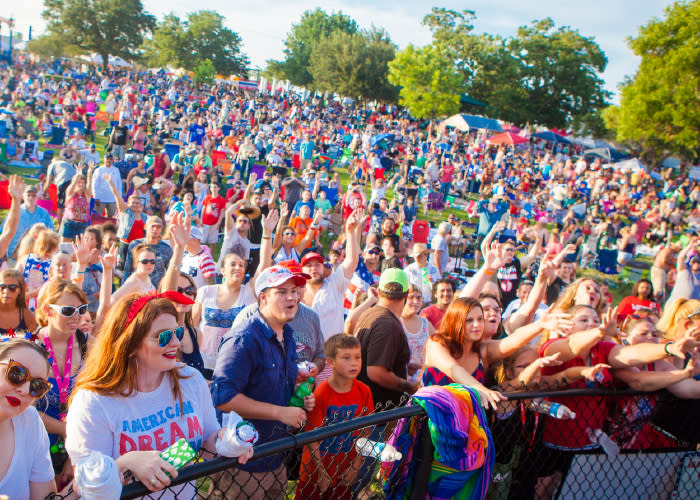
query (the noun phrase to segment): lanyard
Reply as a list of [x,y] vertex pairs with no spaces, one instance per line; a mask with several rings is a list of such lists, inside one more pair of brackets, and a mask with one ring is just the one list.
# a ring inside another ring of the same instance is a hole
[[532,451],[532,447],[534,443],[538,427],[539,419],[540,416],[538,412],[535,412],[535,417],[534,428],[531,436],[528,437],[525,430],[526,426],[526,409],[524,404],[521,400],[520,404],[521,424],[522,422],[521,434],[525,439],[528,445],[528,453]]
[[71,379],[72,352],[74,336],[73,335],[69,338],[63,372],[63,377],[61,377],[59,371],[55,353],[48,335],[44,336],[44,342],[51,359],[51,367],[59,390],[60,406],[59,420],[63,421],[66,415],[67,404]]

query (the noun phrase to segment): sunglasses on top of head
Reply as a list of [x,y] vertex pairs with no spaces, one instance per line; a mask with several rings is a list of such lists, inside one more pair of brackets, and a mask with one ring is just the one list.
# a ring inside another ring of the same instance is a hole
[[78,315],[82,315],[86,313],[88,308],[88,304],[84,304],[79,306],[62,306],[54,304],[49,304],[49,307],[57,312],[61,315],[65,317],[73,317],[77,311]]
[[179,342],[181,341],[184,335],[184,326],[179,326],[179,327],[172,329],[165,330],[159,333],[157,338],[152,339],[157,340],[159,347],[163,348],[169,345],[171,341],[174,333]]
[[19,362],[10,359],[9,361],[0,363],[8,363],[8,366],[5,375],[7,382],[16,387],[22,386],[25,382],[29,381],[29,392],[30,396],[37,399],[41,398],[50,390],[52,386],[46,379],[40,378],[30,378],[27,368]]

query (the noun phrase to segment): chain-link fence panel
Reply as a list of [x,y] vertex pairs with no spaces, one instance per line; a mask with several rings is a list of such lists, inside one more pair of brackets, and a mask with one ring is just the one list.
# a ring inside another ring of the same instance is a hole
[[[577,389],[553,392],[510,393],[508,401],[488,416],[496,457],[487,495],[489,500],[508,500],[561,498],[634,499],[700,498],[700,455],[697,451],[700,407],[697,401],[679,399],[665,391],[657,393],[619,392],[596,389]],[[170,487],[158,492],[147,492],[139,483],[124,487],[122,499],[145,497],[156,500],[176,498],[219,499],[362,499],[425,498],[430,484],[434,453],[424,411],[417,404],[392,409],[378,408],[370,415],[350,420],[336,418],[315,429],[296,433],[287,428],[278,428],[279,439],[255,446],[255,456],[243,467],[233,459],[199,457],[195,463],[182,469]]]

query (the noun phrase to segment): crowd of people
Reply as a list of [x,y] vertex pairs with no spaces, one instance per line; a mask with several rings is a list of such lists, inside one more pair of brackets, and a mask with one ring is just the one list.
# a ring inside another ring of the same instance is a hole
[[[159,453],[182,437],[206,459],[216,455],[222,413],[234,412],[255,424],[261,444],[287,435],[288,429],[311,429],[402,404],[423,385],[465,384],[477,392],[483,406],[492,412],[497,462],[510,465],[514,447],[537,448],[540,459],[513,474],[514,487],[498,498],[552,498],[576,452],[600,446],[590,435],[603,430],[622,448],[638,450],[700,442],[697,431],[669,416],[666,429],[651,423],[651,413],[667,404],[685,404],[685,415],[697,415],[700,380],[696,340],[700,330],[700,242],[694,229],[700,221],[700,184],[673,172],[622,171],[583,156],[579,148],[533,140],[517,148],[489,145],[484,131],[464,133],[414,119],[398,106],[362,107],[348,101],[272,89],[242,90],[226,81],[202,89],[164,72],[82,72],[64,61],[45,65],[26,62],[0,72],[0,95],[7,138],[1,140],[4,159],[37,165],[38,181],[12,174],[0,184],[9,204],[0,235],[0,366],[0,436],[7,445],[0,452],[0,495],[35,500],[72,487],[75,465],[97,451],[115,460],[125,483],[138,480],[153,491],[166,489],[178,473]],[[351,448],[315,444],[305,447],[296,498],[351,498],[361,458]],[[562,400],[578,417],[572,420],[540,419],[530,407],[503,396],[511,390],[625,386],[644,391],[667,389],[667,398],[628,397],[625,410],[613,420],[607,400],[578,397]],[[221,477],[212,481],[208,498],[282,498],[294,473],[278,454],[246,463],[246,454],[227,485]],[[637,280],[630,294],[616,304],[608,284],[588,272],[606,251],[613,251],[615,273],[644,255],[654,256],[648,277]],[[40,167],[42,148],[55,128],[67,129],[66,137]],[[296,386],[313,376],[316,390],[298,406],[289,405]],[[194,483],[165,490],[165,498],[194,498]],[[104,132],[106,147],[97,147],[94,139]]]

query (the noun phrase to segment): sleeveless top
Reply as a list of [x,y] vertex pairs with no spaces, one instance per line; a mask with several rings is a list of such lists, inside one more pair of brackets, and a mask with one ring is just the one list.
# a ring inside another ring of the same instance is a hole
[[254,303],[255,299],[249,285],[242,285],[237,299],[232,308],[224,310],[220,309],[217,304],[217,297],[218,287],[223,285],[207,285],[198,290],[197,300],[202,306],[202,312],[199,327],[203,334],[203,342],[200,348],[205,368],[213,368],[221,340],[231,327],[236,317],[246,305]]
[[90,209],[90,203],[86,195],[81,193],[75,192],[66,202],[65,207],[64,218],[77,222],[86,223],[89,221]]
[[[188,325],[185,325],[193,346],[193,349],[191,353],[186,353],[181,350],[181,360],[186,364],[196,369],[206,377],[205,372],[204,365],[197,338],[196,330],[192,327]],[[210,375],[209,379],[211,379]]]
[[275,264],[288,260],[293,260],[300,263],[300,257],[295,248],[291,246],[291,250],[288,254],[284,246],[281,246],[275,256],[273,260]]
[[[437,368],[435,367],[426,367],[426,368],[423,374],[422,382],[424,386],[435,385],[445,386],[455,382],[451,378]],[[485,383],[485,372],[483,364],[480,360],[477,367],[472,375],[477,381],[483,384]]]
[[413,333],[408,331],[403,319],[404,318],[400,318],[409,346],[411,355],[410,358],[409,363],[413,365],[423,366],[425,362],[425,356],[424,347],[429,337],[429,324],[427,319],[419,316],[420,322],[420,327],[418,333]]
[[27,327],[25,322],[23,308],[19,309],[19,322],[17,326],[13,328],[0,328],[0,335],[5,336],[9,335],[13,337],[15,332],[26,331]]

